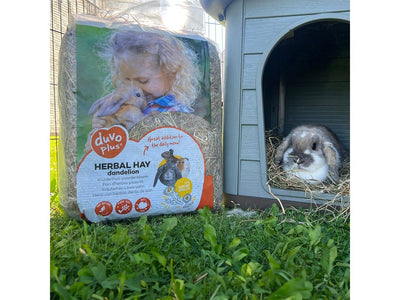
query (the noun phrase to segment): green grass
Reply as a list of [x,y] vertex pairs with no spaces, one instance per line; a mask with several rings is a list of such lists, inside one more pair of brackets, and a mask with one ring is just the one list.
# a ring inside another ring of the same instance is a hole
[[59,210],[56,197],[51,203],[50,235],[50,277],[51,299],[349,299],[350,289],[350,224],[348,215],[336,216],[329,213],[322,214],[316,211],[287,208],[285,215],[274,205],[271,209],[257,213],[249,219],[237,216],[228,217],[225,210],[210,212],[207,208],[191,214],[148,218],[144,216],[137,220],[128,220],[121,222],[93,224],[72,220]]
[[50,139],[50,207],[51,211],[55,211],[59,210],[59,204],[58,206],[59,201],[58,194],[57,172],[57,146],[58,140],[55,136]]

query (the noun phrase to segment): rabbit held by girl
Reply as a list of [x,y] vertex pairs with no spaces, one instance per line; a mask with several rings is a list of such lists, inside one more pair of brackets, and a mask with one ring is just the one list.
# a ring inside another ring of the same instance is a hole
[[93,114],[92,125],[93,129],[106,127],[107,128],[117,124],[123,125],[128,131],[139,121],[144,117],[142,110],[147,106],[147,102],[144,97],[141,89],[134,87],[123,86],[112,93],[96,101],[89,110],[89,114]]
[[[109,46],[105,52],[109,58],[112,84],[116,88],[112,93],[95,102],[88,114],[94,114],[92,124],[94,129],[103,126],[122,125],[129,124],[130,128],[144,117],[153,114],[168,111],[192,112],[192,106],[198,95],[200,86],[198,72],[195,62],[195,54],[176,38],[169,34],[164,33],[127,30],[115,32],[109,40]],[[132,101],[132,95],[143,100],[137,101]],[[118,114],[124,114],[124,124]],[[124,113],[119,110],[123,107]],[[138,92],[142,96],[137,96]],[[132,105],[127,108],[127,104]]]
[[312,184],[317,184],[329,178],[336,184],[339,180],[339,169],[343,160],[348,155],[335,134],[327,127],[320,125],[303,125],[295,128],[283,139],[276,151],[275,160],[275,164],[283,163],[283,168],[289,177],[294,176]]

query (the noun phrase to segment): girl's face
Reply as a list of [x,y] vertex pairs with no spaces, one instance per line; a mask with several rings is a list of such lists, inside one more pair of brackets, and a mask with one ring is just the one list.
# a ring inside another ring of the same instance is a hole
[[121,59],[120,66],[121,80],[124,84],[133,85],[142,89],[146,98],[148,101],[156,99],[168,94],[172,86],[174,77],[173,74],[168,74],[157,64],[157,60],[154,55],[130,54]]

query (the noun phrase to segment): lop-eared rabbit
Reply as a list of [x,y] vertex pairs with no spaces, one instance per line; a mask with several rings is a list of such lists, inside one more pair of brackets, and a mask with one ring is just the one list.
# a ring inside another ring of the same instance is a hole
[[275,164],[283,163],[283,168],[289,177],[295,176],[305,181],[313,184],[317,184],[329,178],[336,184],[339,180],[339,169],[344,158],[347,157],[347,153],[335,134],[327,127],[320,125],[302,125],[293,129],[282,141],[276,151],[275,160]]

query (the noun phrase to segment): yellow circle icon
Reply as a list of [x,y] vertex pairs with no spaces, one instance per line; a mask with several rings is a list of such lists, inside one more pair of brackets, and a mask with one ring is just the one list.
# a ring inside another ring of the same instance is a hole
[[186,178],[181,178],[177,180],[175,184],[175,191],[180,195],[178,196],[183,197],[186,195],[191,193],[192,189],[192,183],[190,179]]

